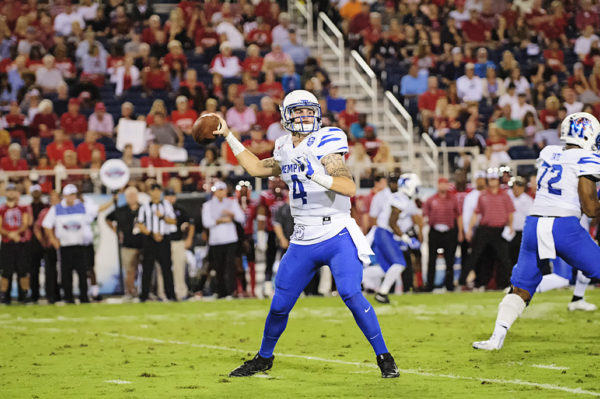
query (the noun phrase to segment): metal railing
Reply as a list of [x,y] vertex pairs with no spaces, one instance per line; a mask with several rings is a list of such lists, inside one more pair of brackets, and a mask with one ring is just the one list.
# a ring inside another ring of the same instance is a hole
[[[324,45],[326,44],[328,48],[338,59],[338,83],[341,83],[345,81],[345,71],[344,67],[345,53],[345,48],[343,35],[331,20],[324,12],[320,12],[317,22],[317,47],[318,55],[324,55]],[[331,33],[326,32],[325,26]],[[335,42],[333,36],[335,37],[336,41]]]
[[307,32],[307,44],[310,45],[314,43],[314,30],[313,11],[313,7],[312,0],[306,0],[302,2],[295,0],[288,0],[288,13],[292,21],[294,20],[294,17],[297,11],[300,16],[304,19],[303,24],[305,24]]
[[383,113],[384,121],[383,125],[385,134],[389,137],[392,132],[392,130],[400,135],[401,140],[406,142],[406,146],[405,150],[408,156],[408,160],[411,165],[415,165],[415,159],[416,157],[414,144],[412,119],[408,113],[393,94],[387,90],[384,95],[383,108]]
[[377,77],[373,71],[357,51],[353,50],[351,52],[349,68],[350,72],[350,86],[352,93],[356,92],[357,84],[362,88],[371,100],[372,107],[371,114],[371,122],[375,124],[379,122],[378,103],[378,86]]
[[[439,177],[439,150],[437,146],[429,136],[428,134],[424,133],[421,136],[422,140],[426,145],[421,149],[420,153],[425,163],[431,170],[432,177],[432,181],[426,182],[433,186],[437,181]],[[423,176],[420,177],[423,179]]]

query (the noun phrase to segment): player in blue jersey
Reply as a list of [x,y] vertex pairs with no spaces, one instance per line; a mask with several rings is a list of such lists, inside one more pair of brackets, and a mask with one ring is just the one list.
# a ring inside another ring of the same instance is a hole
[[494,331],[490,339],[473,343],[474,349],[495,350],[501,349],[508,330],[521,314],[533,296],[542,279],[542,260],[560,257],[570,265],[582,271],[587,278],[600,278],[600,247],[594,242],[589,234],[580,224],[581,211],[591,217],[597,217],[600,213],[600,205],[596,193],[596,183],[600,178],[600,156],[597,152],[600,148],[600,124],[595,117],[587,113],[575,113],[567,117],[561,124],[561,140],[565,142],[565,146],[547,146],[542,150],[538,159],[537,190],[534,203],[526,220],[517,264],[513,269],[511,279],[511,289],[500,303]]
[[321,127],[321,109],[315,96],[308,91],[296,90],[285,96],[281,109],[283,127],[292,134],[277,138],[272,158],[260,160],[243,146],[229,130],[225,121],[220,117],[221,127],[215,134],[223,135],[239,162],[250,175],[259,177],[280,176],[290,188],[289,192],[291,212],[294,219],[294,232],[290,239],[290,245],[280,263],[275,282],[275,291],[265,326],[261,348],[256,356],[231,372],[230,376],[250,376],[258,372],[269,370],[272,366],[274,348],[286,326],[289,314],[300,294],[321,266],[328,265],[335,279],[338,292],[353,315],[358,325],[374,349],[382,377],[387,378],[399,377],[399,373],[394,360],[386,347],[374,309],[362,294],[361,285],[363,266],[373,252],[357,224],[350,216],[350,197],[356,193],[356,186],[344,161],[344,154],[348,152],[347,136],[341,129],[333,127]]

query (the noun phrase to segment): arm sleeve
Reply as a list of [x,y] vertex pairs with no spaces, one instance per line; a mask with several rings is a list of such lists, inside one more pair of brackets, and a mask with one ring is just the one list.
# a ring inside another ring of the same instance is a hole
[[577,163],[577,177],[585,176],[591,178],[595,181],[600,180],[600,155],[591,152],[588,154],[580,158]]
[[203,205],[202,212],[202,223],[205,228],[209,229],[215,226],[216,226],[216,215],[215,215],[211,212],[209,203],[205,202]]
[[285,135],[281,137],[277,139],[276,139],[274,148],[273,153],[273,157],[277,162],[281,162],[282,159],[281,154],[281,149],[283,146],[283,139],[288,136],[286,135]]
[[341,129],[334,127],[327,128],[320,129],[320,137],[317,136],[316,139],[312,145],[314,153],[319,161],[325,156],[334,153],[346,154],[348,151],[348,143],[346,134]]
[[56,213],[55,208],[56,207],[52,206],[47,213],[42,223],[42,227],[50,229],[54,228],[56,219]]
[[172,204],[167,201],[163,201],[163,203],[165,210],[165,214],[164,216],[169,218],[176,219],[176,216]]

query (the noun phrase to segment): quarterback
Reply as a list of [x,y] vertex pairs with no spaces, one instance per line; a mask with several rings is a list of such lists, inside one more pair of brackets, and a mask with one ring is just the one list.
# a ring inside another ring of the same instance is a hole
[[375,352],[382,377],[387,378],[399,377],[399,373],[393,358],[386,347],[374,309],[362,294],[361,289],[363,262],[368,262],[372,251],[365,237],[356,223],[350,216],[350,197],[355,194],[356,186],[349,171],[344,162],[344,155],[348,150],[347,138],[343,131],[334,127],[321,127],[321,109],[316,97],[308,91],[296,90],[286,95],[281,107],[282,125],[290,134],[277,138],[272,158],[260,160],[243,146],[229,130],[225,120],[220,118],[221,128],[213,133],[223,135],[239,162],[250,175],[259,177],[280,176],[289,187],[290,206],[294,222],[294,232],[290,239],[290,245],[280,263],[275,282],[275,291],[265,325],[261,347],[257,355],[231,372],[232,377],[248,376],[271,369],[274,357],[273,352],[279,338],[285,329],[289,314],[301,293],[321,266],[328,265],[335,279],[339,293]]

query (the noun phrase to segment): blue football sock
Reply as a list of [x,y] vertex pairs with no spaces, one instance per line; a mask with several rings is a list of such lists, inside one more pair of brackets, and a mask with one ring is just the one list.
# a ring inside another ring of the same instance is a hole
[[372,306],[362,294],[359,292],[346,299],[344,299],[347,306],[351,311],[359,327],[374,349],[376,356],[388,352],[388,351],[383,338],[376,314]]
[[272,300],[271,307],[266,320],[261,347],[259,351],[259,355],[264,358],[270,358],[273,354],[274,349],[279,338],[285,329],[286,327],[289,313],[297,300],[276,292]]

